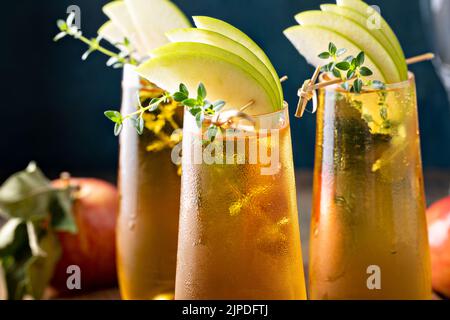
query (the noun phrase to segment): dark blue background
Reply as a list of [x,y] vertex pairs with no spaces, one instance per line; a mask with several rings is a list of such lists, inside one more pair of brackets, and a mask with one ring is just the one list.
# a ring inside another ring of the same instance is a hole
[[[112,125],[103,116],[104,109],[119,108],[121,71],[105,67],[105,57],[96,52],[85,62],[79,60],[86,47],[73,39],[66,39],[54,44],[51,38],[58,32],[54,21],[65,16],[67,5],[76,4],[82,9],[82,29],[85,35],[94,36],[98,27],[106,20],[100,9],[107,1],[82,0],[67,1],[63,0],[53,1],[17,0],[3,4],[2,16],[0,20],[1,44],[0,86],[1,90],[0,157],[0,179],[24,167],[30,159],[36,160],[50,176],[62,170],[68,170],[80,175],[113,176],[117,165],[117,140],[112,133]],[[280,74],[289,76],[289,81],[284,84],[285,94],[293,112],[297,100],[296,93],[298,87],[313,71],[282,34],[284,29],[294,24],[294,14],[307,9],[318,9],[319,4],[325,1],[311,0],[174,0],[189,15],[208,15],[223,19],[242,29],[263,47]],[[445,93],[430,62],[410,67],[417,75],[418,92],[424,166],[429,167],[450,167],[450,150],[449,146],[450,130],[450,110]],[[374,3],[381,7],[383,16],[388,20],[400,39],[407,56],[413,56],[430,50],[427,41],[427,33],[422,27],[418,1],[378,0]],[[292,120],[293,141],[296,166],[312,168],[314,151],[315,116],[307,114],[302,120]]]

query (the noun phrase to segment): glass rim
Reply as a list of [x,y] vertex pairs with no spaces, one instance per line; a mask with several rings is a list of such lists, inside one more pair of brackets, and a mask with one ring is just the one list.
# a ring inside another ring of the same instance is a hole
[[[235,129],[242,130],[246,132],[258,132],[262,130],[282,129],[285,125],[289,126],[289,118],[288,103],[284,101],[282,109],[258,115],[253,115],[245,113],[245,109],[240,113],[243,115],[230,116],[233,118],[241,118],[236,123],[238,126],[234,128],[230,126],[230,129],[235,130]],[[189,107],[184,107],[184,115],[185,113],[184,121],[193,121],[194,117],[189,111]],[[217,118],[223,121],[228,122],[231,118],[227,120],[222,120],[227,118],[227,112],[230,111],[233,115],[233,110],[237,109],[221,110],[224,114],[225,118]],[[277,121],[277,120],[282,118],[285,119],[284,125],[280,127],[281,122]],[[209,120],[213,121],[216,116],[210,116]],[[184,131],[185,126],[184,124],[183,129]],[[242,123],[241,121],[245,121]]]
[[[248,116],[255,119],[256,120],[264,117],[275,116],[275,115],[287,112],[288,113],[289,104],[285,101],[283,101],[283,106],[281,109],[274,111],[267,112],[262,114],[254,115],[248,114]],[[189,113],[190,112],[186,109],[190,108],[185,106],[184,109],[184,111]],[[244,113],[246,112],[244,111],[243,111]],[[232,110],[231,108],[230,110]]]
[[[384,89],[371,89],[363,91],[358,95],[364,94],[368,94],[376,92],[405,88],[411,85],[411,83],[415,81],[415,74],[412,72],[408,70],[408,79],[403,81],[394,83],[386,84]],[[341,91],[345,93],[354,94],[356,94],[342,88],[337,84],[334,85],[332,85],[318,89],[320,91]],[[319,77],[319,82],[324,82],[325,80],[323,78],[324,74],[322,73]]]

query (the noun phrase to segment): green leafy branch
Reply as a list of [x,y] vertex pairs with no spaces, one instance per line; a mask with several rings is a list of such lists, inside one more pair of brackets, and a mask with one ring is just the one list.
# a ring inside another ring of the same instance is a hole
[[123,67],[124,64],[128,64],[137,65],[137,61],[133,58],[129,40],[125,37],[123,43],[116,44],[115,47],[121,52],[117,53],[107,49],[100,44],[102,39],[101,36],[89,39],[85,37],[76,25],[74,25],[75,13],[73,12],[68,15],[67,20],[57,20],[57,26],[60,31],[53,39],[56,42],[67,36],[69,36],[79,40],[88,45],[88,49],[82,56],[82,60],[86,60],[90,54],[96,51],[100,52],[110,57],[106,64],[115,68]]
[[72,213],[72,206],[74,187],[69,185],[63,188],[55,187],[44,175],[34,163],[30,163],[26,169],[11,176],[0,186],[0,217],[6,219],[5,223],[0,229],[0,299],[23,299],[30,296],[35,299],[40,299],[52,277],[54,269],[60,257],[61,247],[56,232],[61,231],[73,233],[77,233],[77,226]]
[[105,111],[104,113],[106,117],[115,123],[114,133],[117,137],[119,135],[123,127],[124,122],[129,119],[139,134],[141,135],[143,132],[145,124],[144,117],[145,112],[152,112],[159,108],[160,104],[169,102],[170,96],[168,93],[164,93],[161,97],[151,99],[150,103],[146,107],[142,106],[140,98],[138,93],[138,110],[132,113],[128,114],[124,116],[120,112],[112,110]]
[[[225,102],[221,100],[212,103],[206,99],[207,93],[205,86],[201,83],[200,83],[197,90],[197,98],[195,99],[189,98],[189,93],[185,85],[180,84],[180,88],[179,92],[175,93],[174,97],[175,101],[180,102],[184,106],[188,107],[189,112],[194,116],[198,127],[201,128],[205,117],[212,117],[218,112],[225,106]],[[219,129],[217,125],[211,124],[207,130],[207,138],[212,142],[215,138]]]
[[[345,81],[341,86],[346,90],[351,92],[360,93],[362,90],[363,86],[370,86],[376,89],[384,89],[385,85],[383,82],[376,80],[369,80],[365,81],[364,78],[373,75],[373,72],[366,66],[364,66],[365,58],[365,53],[361,51],[356,57],[350,55],[343,59],[339,59],[347,52],[347,49],[343,48],[338,49],[334,44],[330,42],[327,50],[319,54],[318,57],[325,60],[331,59],[332,61],[328,63],[321,68],[321,72],[328,72],[333,74],[337,78],[339,78]],[[349,81],[353,81],[352,85],[350,85]]]
[[[187,107],[192,116],[194,117],[199,128],[203,127],[204,118],[211,118],[225,106],[225,102],[221,100],[214,102],[213,103],[206,99],[207,95],[207,91],[205,87],[202,83],[199,84],[197,90],[197,96],[194,98],[190,97],[188,89],[183,83],[180,83],[178,92],[171,94],[165,91],[161,97],[151,99],[147,106],[143,106],[139,98],[138,110],[129,114],[123,115],[119,111],[109,110],[104,113],[108,119],[115,123],[114,133],[117,137],[120,133],[126,120],[131,120],[133,126],[136,130],[138,134],[142,134],[145,126],[145,115],[155,111],[163,105],[171,102],[174,102],[181,106]],[[218,127],[212,123],[207,130],[207,137],[212,141],[214,140],[218,131]]]

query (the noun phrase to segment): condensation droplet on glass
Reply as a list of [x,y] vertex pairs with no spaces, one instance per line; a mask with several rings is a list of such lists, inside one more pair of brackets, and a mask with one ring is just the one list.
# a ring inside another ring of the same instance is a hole
[[135,220],[130,220],[128,223],[128,227],[131,231],[132,230],[134,229],[136,224]]
[[194,246],[198,246],[203,244],[203,242],[201,238],[199,238],[191,244]]

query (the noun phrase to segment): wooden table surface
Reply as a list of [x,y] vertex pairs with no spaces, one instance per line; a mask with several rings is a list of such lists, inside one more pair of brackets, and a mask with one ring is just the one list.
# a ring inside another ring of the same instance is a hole
[[[301,229],[301,238],[305,265],[307,264],[309,251],[309,231],[310,217],[312,198],[312,184],[313,176],[311,171],[303,170],[298,170],[296,174],[297,195],[299,210],[299,218]],[[428,205],[444,197],[449,194],[450,184],[450,171],[436,170],[427,170],[424,174],[427,201]],[[83,299],[118,299],[121,298],[117,289],[112,289],[77,297]],[[436,295],[434,299],[440,299]],[[305,268],[305,272],[307,275],[307,268]]]
[[[300,170],[296,172],[297,196],[299,208],[299,218],[301,229],[301,238],[305,265],[307,265],[309,250],[309,230],[312,195],[312,172],[310,171]],[[427,170],[424,174],[427,203],[430,204],[437,200],[442,198],[449,194],[450,180],[450,170],[446,171],[442,170]],[[74,297],[77,299],[90,299],[88,300],[102,299],[109,300],[120,299],[119,291],[114,287],[113,289],[100,291]],[[46,294],[48,298],[56,298],[53,292],[49,290]]]

